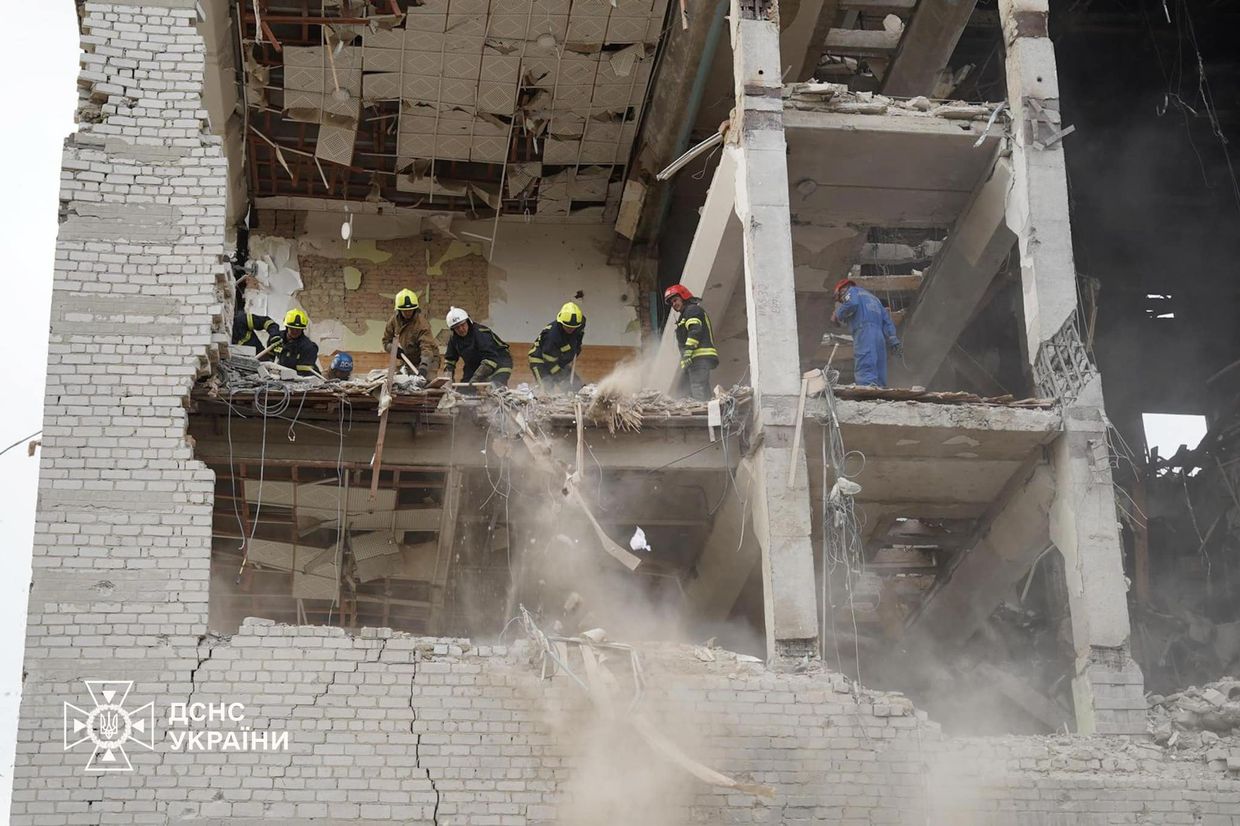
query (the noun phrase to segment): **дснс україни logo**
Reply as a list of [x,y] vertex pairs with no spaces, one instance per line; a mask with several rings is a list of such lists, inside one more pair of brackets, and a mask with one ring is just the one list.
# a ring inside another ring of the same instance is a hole
[[149,702],[133,711],[124,707],[127,696],[133,686],[133,681],[105,680],[83,680],[94,704],[94,709],[86,710],[64,702],[64,749],[68,751],[88,741],[93,745],[93,750],[84,768],[87,773],[132,771],[132,765],[125,750],[126,744],[134,744],[154,751],[154,704]]

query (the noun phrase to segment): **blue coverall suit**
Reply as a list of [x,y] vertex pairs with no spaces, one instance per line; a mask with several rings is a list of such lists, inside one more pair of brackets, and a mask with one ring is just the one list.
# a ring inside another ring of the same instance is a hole
[[854,347],[854,384],[887,387],[887,346],[898,347],[900,343],[890,315],[879,299],[863,288],[854,285],[846,288],[843,300],[833,313],[833,320],[837,322],[847,321],[851,325]]

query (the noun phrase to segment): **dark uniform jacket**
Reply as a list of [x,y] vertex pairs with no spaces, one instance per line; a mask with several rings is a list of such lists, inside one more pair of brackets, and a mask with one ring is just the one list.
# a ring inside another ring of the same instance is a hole
[[[489,328],[483,325],[470,321],[467,333],[463,337],[450,332],[445,355],[445,365],[454,375],[458,359],[463,360],[463,381],[491,379],[492,380],[511,374],[513,362],[508,344]],[[482,367],[488,368],[482,377],[475,379],[475,374]]]
[[544,327],[528,352],[528,359],[531,370],[537,378],[542,379],[568,370],[581,351],[585,332],[585,318],[580,327],[570,332],[558,322],[554,321]]
[[706,364],[713,367],[718,365],[718,353],[715,347],[711,322],[700,302],[699,298],[693,297],[684,302],[676,327],[676,335],[681,354],[682,367],[692,363]]
[[279,331],[279,324],[272,319],[262,315],[237,312],[234,316],[231,343],[240,345],[256,347],[260,352],[266,346],[261,343],[257,334],[257,330],[265,330],[269,335]]
[[288,338],[287,328],[282,334],[282,339],[273,352],[274,360],[281,366],[296,370],[301,375],[312,374],[321,375],[317,361],[318,355],[318,345],[312,341],[304,333],[295,339]]
[[399,348],[410,361],[416,365],[427,364],[432,371],[437,365],[439,358],[439,349],[430,326],[421,310],[414,310],[412,318],[405,320],[398,311],[390,318],[383,333],[382,344],[385,353],[390,352],[390,345],[394,338],[398,341]]

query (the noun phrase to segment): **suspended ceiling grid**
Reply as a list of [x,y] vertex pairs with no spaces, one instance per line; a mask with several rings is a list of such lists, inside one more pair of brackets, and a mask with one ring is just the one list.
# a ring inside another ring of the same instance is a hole
[[360,17],[356,11],[311,8],[309,3],[261,6],[258,16],[239,6],[247,35],[247,93],[250,106],[250,180],[253,197],[291,196],[392,202],[401,206],[467,210],[493,214],[502,194],[502,211],[550,221],[602,221],[618,200],[667,11],[665,0],[552,0],[432,0],[420,6],[397,5],[404,13]]

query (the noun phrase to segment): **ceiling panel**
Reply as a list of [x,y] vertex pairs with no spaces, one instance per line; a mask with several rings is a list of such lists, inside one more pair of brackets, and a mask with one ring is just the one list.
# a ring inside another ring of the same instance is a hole
[[[253,119],[251,186],[255,195],[293,194],[342,199],[370,196],[376,184],[380,199],[408,205],[431,193],[447,208],[479,209],[479,199],[466,197],[469,190],[496,192],[503,182],[503,211],[588,220],[596,214],[586,207],[615,206],[653,68],[653,58],[669,4],[662,0],[541,0],[426,0],[400,16],[378,15],[367,24],[318,25],[313,15],[302,22],[282,22],[273,29],[283,48],[277,52],[266,35],[260,43],[248,16],[246,34],[256,67],[270,74],[284,96]],[[298,0],[273,0],[266,4],[268,18],[286,21],[306,12]],[[304,170],[307,160],[325,170]]]

